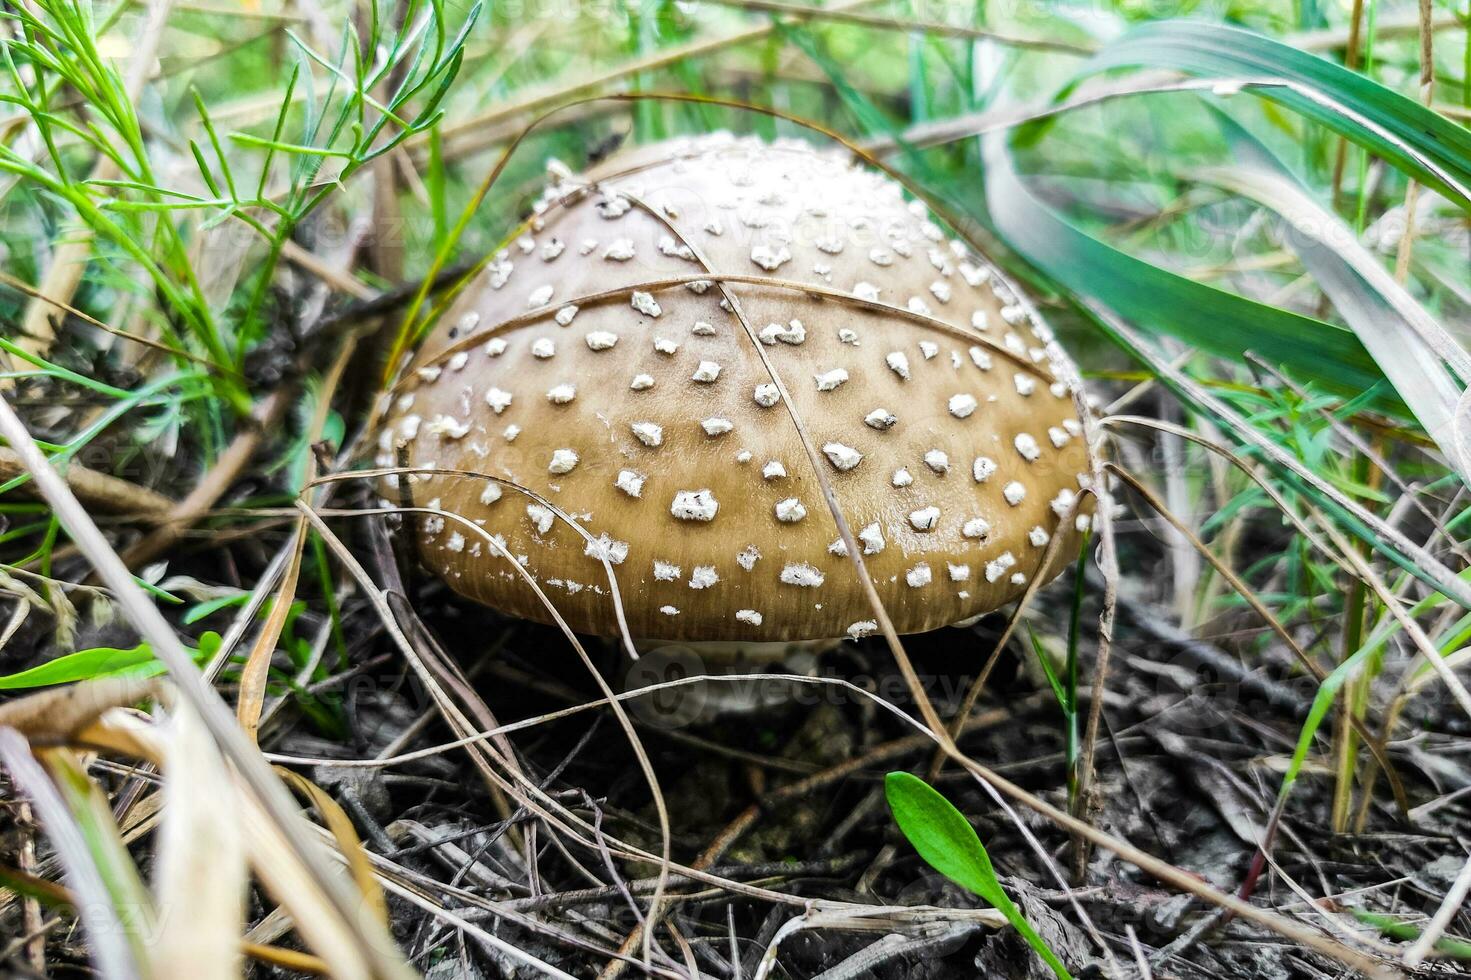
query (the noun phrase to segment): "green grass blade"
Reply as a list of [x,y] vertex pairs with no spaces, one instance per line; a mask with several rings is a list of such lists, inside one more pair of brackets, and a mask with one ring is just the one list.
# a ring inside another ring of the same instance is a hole
[[1069,291],[1096,300],[1155,336],[1170,335],[1210,353],[1237,361],[1248,348],[1297,378],[1346,394],[1357,394],[1381,379],[1382,373],[1352,332],[1332,324],[1267,305],[1186,278],[1119,251],[1077,228],[1033,194],[1017,172],[1002,133],[985,138],[987,204],[994,222],[1006,241],[1037,268]]
[[1189,408],[1215,420],[1221,432],[1243,449],[1247,458],[1258,458],[1289,486],[1309,497],[1314,504],[1351,534],[1367,542],[1396,565],[1471,611],[1471,586],[1428,549],[1415,542],[1395,525],[1383,520],[1329,482],[1300,459],[1255,428],[1249,419],[1186,375],[1121,318],[1101,306],[1083,303],[1080,308],[1104,334],[1148,367],[1152,374]]
[[1064,712],[1069,712],[1070,708],[1069,696],[1062,679],[1058,674],[1052,663],[1051,658],[1032,628],[1028,623],[1026,627],[1029,641],[1033,651],[1051,687],[1059,705]]
[[1471,357],[1357,239],[1343,222],[1313,198],[1267,150],[1232,122],[1222,119],[1239,159],[1235,166],[1196,171],[1195,177],[1247,198],[1279,215],[1291,230],[1285,240],[1329,298],[1453,467],[1460,468],[1462,480],[1471,484],[1471,472],[1465,471],[1453,420],[1464,388],[1456,377],[1471,378]]
[[[108,677],[148,677],[161,675],[165,669],[146,642],[132,648],[93,648],[58,657],[36,667],[0,677],[0,690],[20,690]],[[219,648],[222,639],[217,633],[207,632],[201,636],[198,647],[190,650],[196,662],[206,662]]]
[[[1391,916],[1362,909],[1350,908],[1350,913],[1358,920],[1376,928],[1384,935],[1401,940],[1416,940],[1422,935],[1421,927],[1414,923],[1400,920]],[[1443,936],[1433,945],[1436,950],[1452,958],[1462,960],[1471,960],[1471,943],[1464,939],[1452,936]]]
[[1186,21],[1152,23],[1133,30],[1099,52],[1077,78],[1112,69],[1144,67],[1172,69],[1194,75],[1238,79],[1280,79],[1291,84],[1251,90],[1324,125],[1388,161],[1471,211],[1471,132],[1421,104],[1347,68],[1259,34],[1236,27]]

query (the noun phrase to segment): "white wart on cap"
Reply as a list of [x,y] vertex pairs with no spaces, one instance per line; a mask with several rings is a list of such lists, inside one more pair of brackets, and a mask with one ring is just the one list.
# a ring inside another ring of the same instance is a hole
[[[788,411],[801,416],[882,598],[899,632],[918,632],[964,619],[1014,600],[1035,576],[1052,577],[1075,551],[1078,528],[1061,524],[1089,470],[1082,426],[1075,412],[1076,370],[1015,291],[982,259],[949,237],[892,180],[798,141],[763,142],[718,134],[643,147],[582,178],[558,177],[539,203],[532,247],[497,256],[448,312],[388,403],[378,463],[479,471],[527,487],[578,520],[593,543],[515,489],[488,494],[484,480],[445,476],[410,478],[402,490],[415,504],[457,513],[505,545],[578,631],[613,635],[618,624],[600,556],[613,560],[630,629],[638,637],[698,640],[796,640],[871,633],[873,618]],[[503,557],[468,528],[432,516],[414,528],[420,559],[460,593],[513,614],[546,622],[547,610]],[[792,400],[785,405],[752,342],[753,333]],[[1047,543],[1064,535],[1055,567],[1041,568]],[[705,276],[760,277],[764,282],[713,282]]]

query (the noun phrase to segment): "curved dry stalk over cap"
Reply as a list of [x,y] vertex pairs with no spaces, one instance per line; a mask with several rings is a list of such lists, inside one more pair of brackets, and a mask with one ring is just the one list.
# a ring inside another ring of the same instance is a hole
[[[459,297],[391,397],[378,462],[482,472],[528,488],[580,522],[591,543],[533,498],[489,481],[453,476],[413,477],[390,494],[465,517],[484,533],[435,515],[416,522],[420,558],[460,593],[513,614],[546,621],[546,608],[486,536],[502,544],[542,586],[574,629],[609,635],[618,627],[600,555],[613,561],[632,633],[644,638],[786,640],[864,634],[874,623],[791,416],[802,419],[895,626],[902,632],[924,631],[990,610],[1018,597],[1033,576],[1053,576],[1075,547],[1079,527],[1060,526],[1088,472],[1086,442],[1074,404],[1078,375],[1045,326],[990,265],[944,233],[892,180],[799,141],[764,142],[722,134],[642,148],[581,179],[556,166],[529,233],[493,260]],[[1055,568],[1040,567],[1050,538],[1068,534]],[[790,407],[761,357],[764,352],[791,400]]]

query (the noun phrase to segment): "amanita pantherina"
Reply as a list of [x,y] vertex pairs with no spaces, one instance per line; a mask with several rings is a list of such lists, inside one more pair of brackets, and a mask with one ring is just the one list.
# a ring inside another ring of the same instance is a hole
[[[886,607],[900,633],[928,630],[994,609],[1019,596],[1033,576],[1053,576],[1072,555],[1087,513],[1062,526],[1089,471],[1085,437],[1075,406],[1077,373],[1043,324],[992,267],[942,231],[896,183],[837,154],[786,139],[772,144],[722,134],[643,147],[580,179],[555,164],[530,233],[494,259],[457,300],[395,390],[383,420],[379,464],[474,470],[529,488],[575,518],[597,542],[592,545],[532,498],[482,479],[414,475],[398,493],[420,506],[460,514],[504,543],[578,631],[614,635],[618,624],[599,553],[613,562],[632,634],[645,639],[775,641],[864,635],[876,624],[779,389],[757,350],[760,344],[810,435]],[[547,610],[506,559],[465,526],[431,515],[414,530],[421,560],[462,594],[515,615],[547,622]],[[1041,568],[1048,541],[1067,534],[1053,567]]]

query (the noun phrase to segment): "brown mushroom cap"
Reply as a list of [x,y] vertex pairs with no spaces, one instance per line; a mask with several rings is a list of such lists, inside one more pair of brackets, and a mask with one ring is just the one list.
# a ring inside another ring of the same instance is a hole
[[[764,142],[721,134],[643,147],[581,180],[556,169],[531,232],[494,260],[458,298],[397,388],[385,416],[378,463],[482,472],[528,488],[580,522],[596,546],[523,493],[472,477],[416,476],[389,495],[460,515],[505,545],[578,631],[613,635],[618,625],[600,553],[613,561],[630,629],[635,637],[695,640],[793,640],[864,634],[874,622],[791,417],[744,324],[754,332],[803,420],[889,614],[900,633],[927,630],[985,612],[1018,597],[1033,576],[1052,577],[1076,550],[1077,527],[1061,525],[1089,471],[1082,426],[1075,409],[1076,372],[1046,328],[990,266],[944,233],[892,180],[798,141]],[[418,521],[415,536],[421,560],[462,594],[519,616],[547,622],[548,612],[518,572],[471,527],[432,516]],[[1053,567],[1040,568],[1052,535],[1067,534]]]

